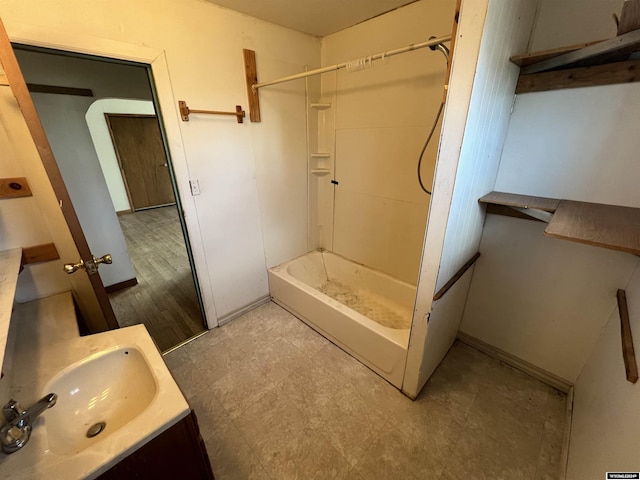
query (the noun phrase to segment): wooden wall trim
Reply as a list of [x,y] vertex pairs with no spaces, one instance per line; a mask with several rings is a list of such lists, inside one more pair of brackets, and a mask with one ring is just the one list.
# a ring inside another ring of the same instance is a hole
[[48,243],[29,247],[23,247],[22,252],[22,265],[32,264],[60,259],[56,246],[52,243]]
[[70,87],[48,85],[27,83],[28,91],[34,93],[59,94],[66,95],[92,97],[94,96],[93,91],[90,89]]
[[0,199],[5,198],[12,198],[32,196],[32,192],[26,178],[22,177],[15,177],[11,178],[4,178],[0,179]]
[[247,49],[243,49],[243,54],[245,70],[245,77],[249,104],[250,122],[261,122],[261,115],[260,110],[259,95],[258,91],[253,89],[252,86],[257,83],[257,72],[255,51]]
[[480,256],[480,252],[477,252],[474,256],[461,267],[454,275],[433,297],[433,301],[436,301],[443,297],[447,292],[466,272],[477,260]]
[[619,311],[621,322],[621,329],[622,351],[626,374],[626,379],[630,382],[635,384],[638,380],[638,370],[636,361],[628,309],[625,290],[619,289],[617,291],[617,296]]

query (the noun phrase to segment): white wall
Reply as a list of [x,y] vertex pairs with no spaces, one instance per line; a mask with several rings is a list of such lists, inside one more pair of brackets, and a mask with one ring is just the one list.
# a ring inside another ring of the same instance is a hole
[[[571,243],[561,244],[542,236],[543,226],[526,221],[492,216],[487,221],[481,247],[482,257],[475,272],[461,330],[509,353],[546,369],[570,382],[575,381],[615,302],[612,292],[627,282],[637,262],[637,257]],[[636,180],[640,175],[637,153],[640,143],[636,126],[640,118],[640,88],[637,83],[541,92],[519,95],[516,100],[494,190],[508,192],[639,207],[640,195]],[[583,3],[575,11],[578,16],[592,15],[579,24],[563,2],[543,2],[532,44],[548,47],[598,39],[610,28],[610,13],[617,10],[612,2],[607,2],[607,12],[602,11],[602,2]],[[566,27],[561,33],[555,26],[561,21]],[[587,27],[598,22],[601,26],[590,32]],[[557,44],[547,44],[548,37],[554,38]]]
[[[525,1],[492,0],[482,5],[463,2],[456,47],[461,54],[454,61],[436,173],[436,183],[425,243],[416,311],[413,323],[405,390],[417,394],[455,340],[468,290],[469,274],[460,283],[466,287],[456,286],[434,305],[429,325],[425,325],[424,317],[431,308],[431,298],[478,249],[485,215],[476,200],[492,189],[496,177],[519,69],[507,61],[510,56],[526,48],[535,15],[535,2]],[[464,106],[455,103],[467,94],[473,86],[467,113]],[[443,239],[444,222],[446,222],[446,232]],[[453,177],[456,184],[451,191]]]
[[113,205],[115,212],[130,211],[131,207],[115,149],[104,113],[151,115],[156,114],[152,101],[109,98],[95,100],[88,108],[85,117],[87,125]]
[[[617,306],[614,306],[598,341],[595,345],[575,385],[573,414],[567,476],[567,480],[598,479],[605,478],[605,472],[638,472],[640,468],[640,458],[638,454],[640,443],[637,433],[640,426],[640,417],[638,413],[638,405],[640,401],[640,389],[638,384],[631,384],[626,379],[621,347],[620,320]],[[637,359],[640,347],[640,267],[636,269],[628,285],[621,285],[626,291],[631,326]]]
[[[53,37],[58,45],[84,52],[111,52],[125,58],[139,58],[151,51],[159,52],[153,60],[161,74],[165,65],[169,68],[161,79],[160,106],[165,120],[170,148],[178,176],[177,181],[184,204],[191,241],[195,243],[196,267],[201,284],[211,288],[212,296],[205,300],[218,317],[224,317],[268,294],[265,256],[291,257],[306,249],[306,180],[298,174],[297,164],[306,163],[304,143],[293,139],[304,138],[304,82],[287,87],[296,89],[296,95],[279,95],[276,90],[260,92],[263,123],[239,125],[227,117],[193,116],[188,124],[178,121],[177,100],[186,100],[191,108],[232,110],[237,103],[247,108],[242,49],[248,48],[256,50],[259,79],[301,71],[305,65],[317,66],[319,62],[319,39],[260,21],[204,2],[193,0],[98,0],[89,4],[79,0],[53,0],[44,7],[36,0],[7,0],[0,5],[0,14],[10,35],[29,43],[48,44]],[[202,195],[191,198],[188,188],[189,177],[200,180]],[[284,238],[303,238],[296,243],[279,243]],[[288,216],[274,213],[288,208],[295,212]],[[280,174],[272,178],[267,175],[276,171]]]
[[125,240],[108,191],[107,184],[86,123],[85,114],[95,99],[110,96],[150,99],[151,93],[145,68],[99,62],[91,60],[19,50],[15,53],[26,81],[30,83],[92,89],[94,97],[36,93],[31,94],[82,227],[93,255],[100,256],[110,252],[114,264],[101,267],[99,273],[104,285],[108,286],[135,278],[135,270],[130,260]]
[[[335,155],[335,171],[333,177],[324,177],[319,181],[327,182],[334,177],[339,183],[335,190],[333,251],[348,258],[385,272],[413,284],[417,283],[419,266],[430,197],[420,189],[416,173],[418,157],[441,102],[447,62],[440,52],[424,49],[373,63],[373,68],[352,72],[342,70],[322,80],[322,98],[332,99],[332,108],[328,115],[335,115],[335,134],[326,135],[336,141],[327,148]],[[455,4],[453,0],[423,0],[326,37],[322,40],[322,64],[329,65],[342,62],[427,40],[431,36],[450,35]],[[438,128],[423,161],[423,182],[431,190],[439,132]]]

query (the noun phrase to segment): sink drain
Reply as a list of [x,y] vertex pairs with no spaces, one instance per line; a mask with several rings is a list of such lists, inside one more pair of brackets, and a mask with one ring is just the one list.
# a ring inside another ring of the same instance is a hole
[[99,422],[93,425],[87,430],[86,437],[91,438],[95,437],[101,433],[104,429],[106,427],[106,423],[104,422]]

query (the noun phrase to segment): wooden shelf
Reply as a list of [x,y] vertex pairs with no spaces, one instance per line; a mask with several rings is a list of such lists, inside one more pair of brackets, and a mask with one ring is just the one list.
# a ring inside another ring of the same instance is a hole
[[489,204],[493,204],[513,207],[537,209],[552,213],[557,209],[560,200],[543,197],[523,195],[493,191],[479,199],[479,202]]
[[503,215],[530,220],[540,220],[539,211],[547,212],[553,214],[544,233],[545,236],[626,252],[640,256],[640,208],[635,208],[556,199],[499,192],[492,192],[480,198],[479,202],[487,204],[487,213]]
[[325,176],[329,174],[330,173],[330,169],[326,168],[313,168],[315,169],[311,169],[311,173],[316,176]]
[[577,242],[640,255],[640,209],[636,208],[562,200],[559,205],[551,221],[545,231],[545,236]]
[[562,55],[566,53],[572,52],[594,44],[602,42],[602,40],[567,46],[539,51],[516,55],[510,58],[511,62],[521,67],[524,67]]
[[629,56],[640,50],[640,29],[626,32],[610,39],[513,56],[510,60],[522,68],[516,89],[516,94],[561,89],[636,82],[640,80],[640,61]]
[[330,158],[331,156],[331,154],[330,153],[318,152],[316,153],[312,153],[310,154],[311,158]]

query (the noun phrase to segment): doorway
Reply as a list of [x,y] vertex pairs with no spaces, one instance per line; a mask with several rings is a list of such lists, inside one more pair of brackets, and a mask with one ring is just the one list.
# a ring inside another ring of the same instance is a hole
[[[27,83],[39,85],[38,93],[32,90],[32,96],[57,160],[66,186],[92,250],[99,254],[112,253],[114,265],[102,266],[99,271],[120,327],[143,322],[161,350],[165,351],[206,330],[200,292],[168,153],[164,141],[160,118],[154,115],[131,116],[138,125],[125,124],[128,117],[118,112],[104,112],[114,116],[103,120],[116,132],[126,131],[128,135],[118,135],[112,147],[116,152],[122,152],[121,145],[130,144],[122,167],[133,168],[119,180],[128,187],[127,194],[134,191],[143,193],[130,199],[128,208],[117,208],[106,176],[114,173],[103,170],[84,116],[92,103],[105,98],[145,100],[156,103],[147,65],[101,59],[53,50],[32,49],[19,46],[15,50]],[[146,170],[136,170],[136,161],[144,168],[155,167],[158,173],[150,176]],[[131,151],[135,151],[153,154],[131,160]],[[147,185],[146,179],[159,180],[153,188]],[[143,132],[153,132],[152,139],[144,138]],[[42,85],[58,87],[43,92]]]

